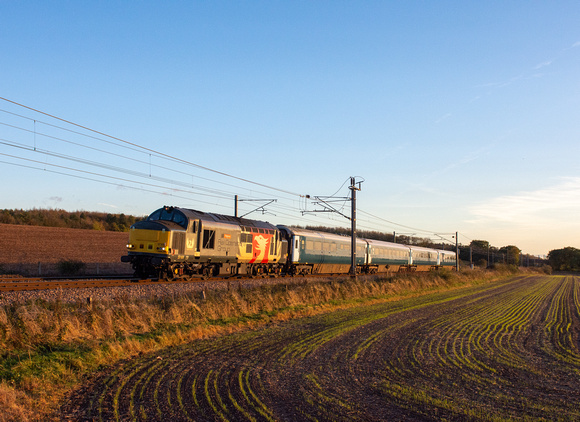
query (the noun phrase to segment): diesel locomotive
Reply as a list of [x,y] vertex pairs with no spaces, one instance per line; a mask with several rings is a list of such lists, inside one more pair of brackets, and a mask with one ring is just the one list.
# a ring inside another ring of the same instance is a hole
[[[121,257],[121,261],[131,263],[137,278],[155,277],[162,279],[193,276],[282,274],[293,275],[349,273],[351,263],[351,237],[281,226],[275,226],[267,222],[223,215],[176,207],[166,206],[155,211],[146,219],[131,226],[127,248],[129,254]],[[370,273],[401,271],[422,271],[455,266],[456,254],[452,251],[432,249],[367,239],[356,238],[356,260],[357,272]]]

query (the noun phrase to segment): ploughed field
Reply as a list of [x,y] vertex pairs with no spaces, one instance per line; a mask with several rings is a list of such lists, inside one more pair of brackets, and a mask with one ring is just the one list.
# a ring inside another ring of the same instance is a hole
[[78,261],[86,264],[86,272],[90,274],[100,273],[105,274],[132,273],[131,265],[120,262],[120,257],[126,254],[126,246],[129,233],[92,230],[20,225],[0,224],[0,243],[2,250],[0,257],[0,272],[34,276],[54,275],[58,273],[57,263],[63,260]]
[[396,301],[363,306],[281,323],[264,329],[195,342],[123,362],[95,378],[75,393],[61,415],[79,420],[270,421],[477,420],[580,420],[580,277],[530,275],[514,277],[506,281]]

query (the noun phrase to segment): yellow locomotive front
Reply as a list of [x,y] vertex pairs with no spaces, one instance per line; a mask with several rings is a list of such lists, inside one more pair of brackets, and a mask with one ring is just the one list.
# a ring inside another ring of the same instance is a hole
[[122,261],[131,263],[137,277],[145,277],[149,276],[163,278],[169,276],[173,266],[172,262],[179,260],[179,256],[185,256],[185,237],[190,222],[186,215],[178,209],[171,207],[164,207],[152,213],[146,220],[138,222],[131,226],[127,247],[128,255],[121,257]]

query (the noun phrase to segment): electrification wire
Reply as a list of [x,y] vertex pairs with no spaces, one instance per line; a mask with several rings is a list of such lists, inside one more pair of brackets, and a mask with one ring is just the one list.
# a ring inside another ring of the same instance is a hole
[[[135,190],[162,195],[163,196],[170,196],[186,200],[190,200],[192,198],[177,195],[171,192],[163,191],[163,192],[132,186],[125,185],[118,183],[105,181],[84,176],[67,173],[53,170],[18,164],[6,161],[0,161],[0,163],[11,165],[19,167],[32,169],[66,176],[89,181]],[[198,202],[207,204],[212,205],[220,205],[218,204],[202,200],[198,200]],[[182,190],[174,189],[174,191],[180,191]],[[80,171],[76,169],[72,169],[70,170]],[[101,177],[107,177],[106,175]]]
[[[91,150],[137,163],[148,165],[148,166],[195,178],[212,182],[239,189],[245,189],[238,186],[223,182],[180,171],[176,169],[151,163],[146,161],[133,158],[101,149],[89,146],[43,133],[34,130],[34,136],[42,136],[54,140],[77,146]],[[26,132],[33,133],[31,130],[17,126],[11,125],[0,121],[0,125],[2,125]],[[124,148],[129,148],[127,147],[106,141],[103,141]],[[155,157],[165,160],[168,158],[155,155]],[[92,137],[92,138],[101,140],[102,139]],[[34,149],[37,150],[35,141],[35,145]],[[143,151],[136,151],[145,154]],[[86,135],[78,133],[83,136]],[[235,193],[229,192],[233,195]]]
[[[140,182],[128,179],[92,172],[71,167],[64,166],[16,156],[4,153],[0,153],[0,155],[11,158],[29,162],[42,165],[43,166],[48,166],[71,171],[118,181],[121,182],[132,183],[147,186],[161,188],[173,191],[177,191],[194,195],[202,195],[205,197],[211,197],[220,199],[224,199],[224,196],[212,195],[205,193],[201,194],[196,192],[177,188],[173,188],[161,185],[157,185],[150,183]],[[46,168],[41,168],[29,166],[26,166],[14,163],[3,161],[3,163],[30,168],[34,168],[39,170],[48,171]],[[59,174],[64,174],[74,176],[69,173],[65,173],[59,172]],[[113,184],[115,183],[109,182],[107,184]],[[93,181],[98,179],[89,179]],[[55,173],[56,171],[49,171]]]
[[[4,153],[0,153],[0,155],[14,159],[26,161],[44,166],[48,166],[81,173],[109,179],[117,181],[117,183],[109,182],[87,177],[75,175],[63,172],[19,164],[3,161],[3,163],[22,167],[45,171],[56,174],[65,175],[85,180],[90,180],[112,185],[164,195],[168,195],[167,191],[161,192],[149,189],[144,189],[121,184],[121,182],[130,183],[164,189],[168,189],[174,192],[178,192],[187,193],[193,195],[200,195],[208,198],[227,199],[231,199],[231,196],[217,195],[213,195],[206,193],[200,193],[187,190],[170,187],[108,175],[56,164],[44,162],[27,158]],[[197,202],[215,205],[225,208],[226,206],[202,200],[196,199]],[[283,206],[279,208],[298,212],[296,207]],[[288,216],[290,218],[295,218],[298,216],[277,211],[280,214]],[[86,164],[86,160],[77,159],[73,157],[71,160]],[[173,196],[182,199],[190,200],[191,198],[170,194]],[[52,153],[45,154],[47,155],[62,158],[62,156]],[[29,146],[23,145],[20,148],[32,151]],[[43,154],[42,150],[37,149],[33,152]],[[134,175],[134,172],[126,172],[126,174]],[[309,220],[310,222],[315,223],[315,220]],[[105,166],[106,169],[111,166]],[[307,221],[308,219],[301,219]],[[4,139],[0,138],[0,141]]]
[[[434,231],[426,230],[413,227],[394,222],[375,215],[371,213],[358,209],[357,208],[357,212],[360,212],[376,219],[396,226],[402,227],[418,232],[428,234],[436,234],[439,232]],[[453,233],[440,233],[443,234],[455,234]]]
[[[240,187],[222,182],[194,175],[174,169],[114,153],[68,140],[37,132],[36,127],[37,123],[109,144],[158,158],[197,168],[271,190],[297,197],[301,199],[306,196],[260,183],[219,171],[133,143],[95,130],[16,102],[0,96],[0,99],[15,105],[49,117],[65,123],[119,142],[121,144],[67,128],[38,120],[5,110],[0,110],[8,114],[34,122],[34,131],[5,123],[1,124],[30,133],[34,132],[35,140],[35,148],[25,147],[30,151],[38,152],[61,159],[69,160],[88,165],[95,166],[112,171],[120,172],[138,177],[147,177],[146,173],[131,170],[70,156],[46,150],[39,150],[36,146],[36,136],[41,136],[125,159],[179,174],[190,176],[240,189]],[[210,197],[226,199],[226,191],[218,191],[214,189],[191,186],[191,184],[167,178],[153,177],[149,173],[149,178],[165,183],[178,185],[205,192],[220,193],[225,196],[205,195]],[[429,231],[415,228],[387,220],[367,212],[358,210],[362,213],[387,223],[425,233],[434,233]],[[280,205],[275,205],[271,208],[289,210],[293,211],[297,208]],[[348,177],[340,188],[332,196],[336,195],[348,181]],[[125,182],[145,184],[141,182],[125,179]],[[347,200],[346,198],[340,209],[344,209]],[[110,176],[98,175],[102,177],[109,177],[115,179],[121,179]],[[334,218],[327,216],[329,220],[337,222]],[[194,194],[200,195],[202,194],[190,192]],[[15,147],[14,143],[9,145]],[[72,169],[76,171],[83,171],[76,169]],[[19,147],[23,148],[22,143]],[[22,157],[13,157],[23,159]]]
[[[194,176],[189,173],[182,172],[162,166],[153,165],[142,160],[134,159],[97,148],[88,146],[61,138],[52,136],[44,133],[40,133],[35,129],[34,134],[46,137],[55,140],[78,146],[125,159],[139,163],[171,171],[193,177],[200,177],[198,176]],[[90,164],[129,174],[145,177],[147,174],[139,174],[125,169],[115,168],[99,163],[91,162]],[[36,147],[36,141],[35,144],[34,151],[37,152],[44,153],[61,158],[76,161],[82,160],[75,157],[65,156],[61,154],[57,154],[48,150],[41,150]],[[190,183],[183,183],[178,181],[158,178],[158,180],[169,183],[178,184],[183,186],[190,187]],[[14,142],[12,143],[8,143],[9,146],[16,146],[33,151],[32,148],[24,144]],[[87,136],[102,141],[102,139],[93,137],[58,126],[50,125],[70,132],[79,134],[82,136]],[[33,132],[28,129],[4,123],[0,123],[6,126],[27,132]],[[207,189],[193,186],[199,190],[206,190],[212,192],[216,192],[215,188]],[[29,119],[27,117],[15,114],[16,113],[6,112],[8,113],[25,119]],[[240,188],[237,186],[221,182],[220,183],[233,187]],[[286,205],[285,209],[295,210],[295,207],[287,207]],[[117,144],[106,141],[105,142],[118,146]],[[121,147],[136,150],[134,149],[120,145]],[[203,178],[202,179],[214,181],[215,180]],[[229,192],[233,197],[234,193]],[[162,159],[167,159],[163,157],[158,157]],[[149,178],[151,178],[152,174],[149,174]],[[137,152],[143,153],[141,150]]]
[[[52,157],[66,160],[88,165],[135,176],[147,179],[157,180],[157,181],[198,190],[205,192],[211,192],[220,193],[214,189],[211,189],[193,186],[191,184],[157,176],[149,175],[145,173],[124,168],[79,158],[53,152],[37,148],[33,150],[31,147],[22,145],[12,144],[8,142],[2,142],[6,139],[0,138],[0,144],[6,145],[36,153],[37,153]],[[224,193],[222,193],[222,198],[230,198]]]
[[276,191],[300,197],[300,194],[281,189],[256,182],[207,167],[182,159],[145,147],[139,145],[104,133],[76,123],[67,120],[16,102],[0,96],[0,99],[15,105],[41,114],[66,123],[115,140],[144,150],[161,156],[170,158],[176,161],[218,174],[248,183],[259,186]]
[[[75,126],[117,140],[127,145],[122,145],[97,137],[93,136],[56,125],[34,119],[15,113],[5,110],[1,110],[8,114],[34,122],[35,127],[34,132],[35,139],[37,135],[46,137],[93,150],[119,156],[115,154],[92,147],[49,135],[37,132],[36,127],[37,122],[45,125],[51,127],[79,135],[124,148],[145,154],[149,154],[162,159],[184,163],[183,160],[139,146],[139,145],[125,141],[119,138],[111,137],[105,134],[46,113],[1,97],[0,98],[14,104]],[[121,171],[127,174],[132,174],[136,176],[144,176],[140,174],[126,170],[117,168],[111,168],[110,166],[99,163],[91,162],[90,164],[116,171]],[[39,151],[64,159],[68,159],[79,162],[88,162],[77,158],[54,153],[51,151]],[[145,161],[122,156],[124,158],[136,162],[147,164]],[[28,132],[33,132],[27,129],[6,124],[8,126]],[[166,179],[160,180],[168,183],[183,184],[176,181]],[[295,196],[297,195],[291,192],[274,188],[275,190]],[[204,169],[208,169],[186,161],[185,164],[192,165]],[[193,177],[200,177],[181,172],[171,169],[169,170],[184,174]],[[297,208],[285,206],[284,208],[293,211]],[[270,186],[263,184],[256,184],[270,189]],[[152,165],[156,168],[166,168],[164,166]],[[210,179],[201,178],[214,182],[224,183]],[[239,188],[238,186],[226,184],[232,187]],[[38,151],[35,140],[35,152]],[[206,189],[209,191],[215,192],[215,189]],[[305,197],[302,195],[298,195],[299,199]],[[133,183],[141,183],[134,181],[129,181]],[[189,183],[184,186],[190,187]],[[245,181],[247,180],[238,178],[240,180]],[[20,146],[25,147],[21,143]],[[224,175],[230,176],[228,173]]]
[[[204,192],[214,193],[219,193],[214,189],[210,189],[193,186],[173,180],[158,177],[148,176],[146,174],[99,163],[92,162],[88,160],[78,158],[39,149],[33,150],[30,146],[17,143],[12,143],[0,137],[0,144],[2,144],[36,153],[81,163],[87,165],[95,166],[109,170],[113,170],[127,174],[168,183],[172,185],[179,185]],[[86,172],[92,174],[132,183],[136,183],[159,187],[161,186],[139,181],[131,180],[124,178],[119,178],[98,173],[90,172]],[[221,196],[204,194],[204,196],[225,199],[231,199],[232,195],[223,192]],[[1,154],[10,157],[40,163],[40,162],[22,157],[6,154]],[[279,209],[293,210],[297,210],[296,207],[283,206]],[[183,191],[199,195],[201,194],[191,191]],[[70,169],[70,167],[61,166],[59,167]],[[82,171],[84,170],[74,169],[76,171]]]
[[[198,186],[193,186],[188,182],[186,183],[172,179],[162,178],[140,172],[131,171],[125,168],[113,167],[99,163],[92,162],[74,157],[67,156],[47,150],[43,150],[36,147],[34,149],[27,145],[4,139],[1,140],[6,141],[5,145],[16,147],[27,150],[54,156],[59,158],[82,162],[120,172],[146,178],[152,178],[157,180],[192,188],[203,191],[212,192],[220,192],[226,195],[228,194],[234,197],[234,192],[219,191],[214,188],[205,188]],[[79,144],[74,142],[44,134],[40,134],[50,138],[72,144],[79,145]],[[116,154],[110,153],[111,155],[126,159],[132,160],[144,164],[149,164],[141,160],[132,159]],[[99,148],[87,147],[95,151],[109,153],[109,152],[98,149]],[[162,166],[153,165],[154,167],[163,169],[174,170]],[[188,173],[175,171],[188,176],[193,176]],[[28,131],[27,129],[16,127],[18,129]],[[227,184],[233,187],[239,188],[238,186]],[[6,126],[14,127],[11,124]],[[86,147],[84,145],[80,144],[81,147]]]

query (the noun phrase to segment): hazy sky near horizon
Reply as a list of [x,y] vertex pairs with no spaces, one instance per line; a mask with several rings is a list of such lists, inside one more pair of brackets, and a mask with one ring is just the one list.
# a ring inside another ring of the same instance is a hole
[[[264,215],[256,211],[247,217],[285,224],[349,226],[349,221],[334,213],[301,213],[321,208],[302,195],[347,197],[349,175],[365,181],[357,197],[359,229],[388,231],[451,240],[449,233],[459,231],[461,244],[482,238],[495,246],[516,245],[526,253],[546,254],[549,250],[569,246],[580,248],[580,2],[574,1],[356,1],[171,1],[167,2],[59,1],[0,1],[0,178],[0,208],[58,208],[144,215],[165,204],[232,214],[234,194],[244,199],[276,199]],[[240,202],[240,215],[260,206],[260,202]],[[348,215],[348,203],[333,203]],[[63,122],[18,104],[67,120]],[[91,132],[70,122],[101,132]]]

